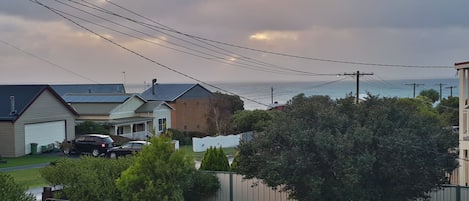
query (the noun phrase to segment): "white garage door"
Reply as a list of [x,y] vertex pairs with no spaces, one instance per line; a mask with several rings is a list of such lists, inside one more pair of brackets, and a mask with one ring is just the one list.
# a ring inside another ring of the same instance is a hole
[[65,121],[56,121],[52,122],[41,123],[31,124],[25,124],[25,154],[31,154],[31,143],[38,143],[38,152],[42,151],[40,150],[41,146],[47,145],[52,143],[61,142],[65,139]]

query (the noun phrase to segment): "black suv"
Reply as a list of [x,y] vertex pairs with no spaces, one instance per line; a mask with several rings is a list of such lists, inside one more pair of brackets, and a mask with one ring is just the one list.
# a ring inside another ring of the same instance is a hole
[[68,148],[64,148],[63,150],[64,154],[69,154],[72,152],[74,152],[79,154],[84,153],[90,154],[95,157],[99,156],[107,152],[108,149],[113,147],[114,142],[111,137],[107,135],[97,134],[86,134],[82,135],[79,135],[75,140],[71,142],[71,146]]

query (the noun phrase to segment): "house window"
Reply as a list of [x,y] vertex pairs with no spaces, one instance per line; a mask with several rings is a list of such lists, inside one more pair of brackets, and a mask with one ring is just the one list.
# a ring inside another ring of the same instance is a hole
[[164,130],[165,128],[166,130],[166,118],[160,118],[162,119],[158,119],[158,131],[160,131],[160,132]]

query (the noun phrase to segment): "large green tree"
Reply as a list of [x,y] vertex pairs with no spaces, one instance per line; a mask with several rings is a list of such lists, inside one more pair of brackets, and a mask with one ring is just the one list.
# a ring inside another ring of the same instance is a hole
[[459,125],[459,97],[446,97],[448,98],[443,98],[439,104],[437,105],[436,109],[440,115],[445,124],[445,125],[450,126]]
[[314,200],[324,201],[355,200],[405,201],[425,196],[426,193],[447,181],[446,173],[457,168],[456,153],[447,151],[457,146],[457,136],[440,126],[440,121],[431,115],[427,115],[417,110],[410,110],[402,105],[397,98],[380,98],[371,96],[361,104],[352,104],[352,98],[333,100],[326,96],[317,96],[307,97],[299,94],[290,101],[285,112],[274,116],[273,123],[265,132],[257,134],[252,141],[239,145],[240,153],[237,170],[249,178],[260,178],[270,186],[275,187],[282,185],[282,189],[290,193],[291,197],[301,201]]
[[[215,192],[219,187],[218,181],[214,175],[202,174],[195,169],[195,165],[192,157],[187,157],[182,150],[175,150],[171,142],[170,138],[160,137],[155,137],[151,139],[151,145],[145,147],[137,156],[133,165],[123,172],[121,176],[116,182],[118,188],[122,193],[122,199],[129,201],[151,201],[155,200],[168,201],[178,201],[187,198],[191,198],[191,200],[196,200],[201,197]],[[199,183],[204,180],[207,183]]]
[[429,89],[427,90],[422,90],[419,94],[419,96],[423,96],[429,98],[432,102],[433,103],[439,100],[440,98],[440,93],[433,89]]
[[262,132],[267,127],[271,124],[272,117],[277,111],[254,110],[253,110],[243,110],[235,113],[232,117],[234,123],[238,132],[242,132],[253,131]]
[[26,193],[26,187],[24,187],[18,184],[14,181],[13,177],[7,174],[0,172],[0,200],[5,201],[34,201],[36,200],[33,195],[29,194]]
[[209,126],[209,133],[212,135],[222,135],[229,134],[233,129],[233,125],[231,121],[231,116],[237,111],[244,110],[244,104],[240,97],[236,95],[231,95],[218,92],[215,92],[210,100],[210,109],[207,116],[207,122]]

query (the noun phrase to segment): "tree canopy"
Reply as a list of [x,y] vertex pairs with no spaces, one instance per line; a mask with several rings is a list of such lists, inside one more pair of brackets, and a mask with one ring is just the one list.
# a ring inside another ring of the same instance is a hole
[[207,122],[209,126],[209,134],[223,135],[228,132],[232,131],[232,127],[231,116],[237,111],[244,110],[244,103],[239,96],[235,95],[224,94],[216,91],[210,101],[210,109],[207,116]]
[[351,98],[332,100],[326,96],[318,96],[306,97],[301,94],[292,99],[284,112],[274,116],[272,125],[262,133],[255,135],[253,141],[239,145],[240,153],[237,170],[248,178],[260,178],[273,188],[281,185],[282,189],[290,193],[291,197],[301,201],[306,200],[332,201],[337,200],[367,200],[400,201],[425,197],[425,193],[448,181],[446,175],[457,167],[456,154],[448,151],[457,146],[457,135],[442,127],[439,119],[418,110],[410,110],[414,105],[404,104],[396,98],[381,98],[370,95],[364,103],[354,104]]
[[238,132],[257,131],[259,132],[264,131],[265,128],[270,125],[273,113],[277,111],[254,110],[251,111],[247,110],[242,110],[244,111],[239,111],[235,113],[232,117],[233,120],[235,125]]
[[434,103],[440,99],[440,95],[436,90],[432,89],[427,89],[429,90],[422,90],[419,94],[419,96],[422,96],[426,97],[430,99],[432,103]]

